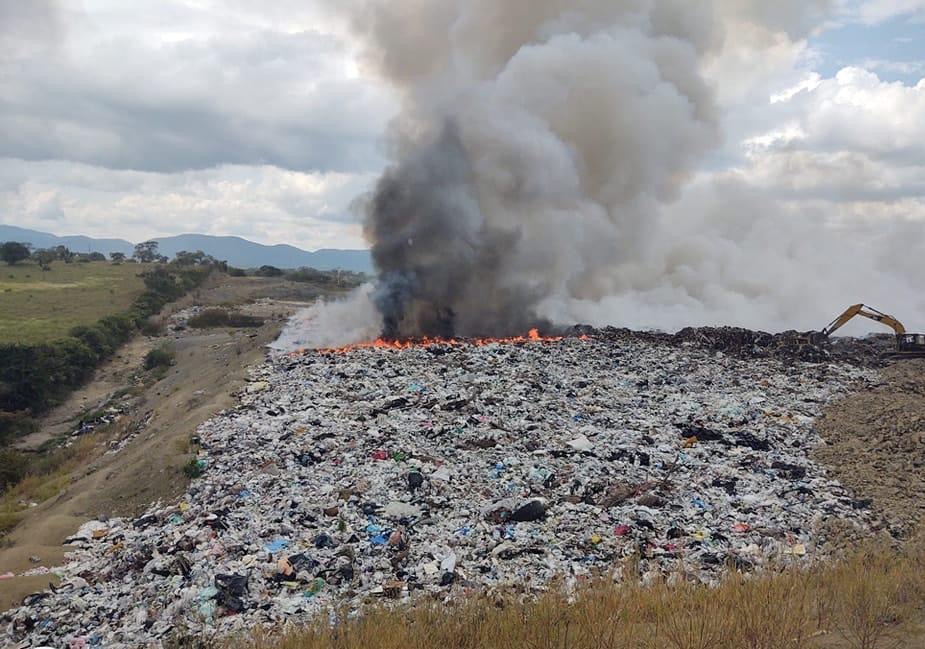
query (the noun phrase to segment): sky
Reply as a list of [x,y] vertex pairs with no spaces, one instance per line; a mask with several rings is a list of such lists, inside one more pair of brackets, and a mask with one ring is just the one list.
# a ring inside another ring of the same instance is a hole
[[[237,235],[263,243],[288,243],[308,249],[366,247],[355,205],[378,177],[388,160],[386,131],[400,104],[393,90],[363,63],[358,43],[331,2],[286,0],[0,0],[0,222],[54,233],[126,238],[133,241],[188,232]],[[865,227],[887,218],[915,224],[925,222],[925,0],[841,0],[805,30],[730,28],[720,53],[705,65],[722,114],[722,143],[706,156],[691,185],[730,176],[846,228]]]

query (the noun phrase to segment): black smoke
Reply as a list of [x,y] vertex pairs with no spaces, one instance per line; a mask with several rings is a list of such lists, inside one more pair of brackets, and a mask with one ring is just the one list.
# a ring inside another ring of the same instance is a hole
[[456,126],[449,121],[440,134],[387,171],[380,180],[367,207],[365,232],[372,245],[372,255],[379,274],[378,284],[373,299],[383,318],[383,336],[388,338],[514,335],[543,324],[533,311],[540,295],[532,295],[521,286],[504,286],[505,262],[515,253],[520,238],[518,232],[491,226],[483,214],[474,185],[473,171]]

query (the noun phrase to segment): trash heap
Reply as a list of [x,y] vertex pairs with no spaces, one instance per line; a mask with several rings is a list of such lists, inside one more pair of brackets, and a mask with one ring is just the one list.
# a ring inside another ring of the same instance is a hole
[[664,344],[643,338],[591,338],[509,344],[440,345],[395,351],[372,349],[275,357],[256,370],[236,409],[216,417],[198,430],[201,475],[178,503],[155,506],[136,520],[90,521],[79,530],[57,589],[28,597],[22,607],[7,614],[9,640],[13,645],[130,646],[159,643],[172,633],[221,634],[303,620],[330,606],[354,607],[378,597],[402,601],[422,594],[447,599],[478,590],[538,591],[555,579],[562,588],[599,575],[649,580],[668,574],[711,583],[726,570],[753,571],[769,564],[816,561],[828,554],[825,520],[863,526],[866,502],[856,500],[807,457],[820,440],[812,423],[825,404],[877,378],[871,371],[848,364],[744,360],[692,344]]

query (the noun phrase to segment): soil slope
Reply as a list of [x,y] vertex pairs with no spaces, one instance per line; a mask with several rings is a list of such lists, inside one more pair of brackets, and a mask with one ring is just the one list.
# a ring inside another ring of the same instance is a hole
[[883,382],[874,388],[855,394],[829,408],[817,424],[819,431],[828,444],[816,450],[816,459],[829,466],[834,477],[855,492],[858,497],[870,499],[872,508],[882,527],[899,539],[907,538],[921,525],[925,514],[925,384],[925,359],[898,361],[882,371]]

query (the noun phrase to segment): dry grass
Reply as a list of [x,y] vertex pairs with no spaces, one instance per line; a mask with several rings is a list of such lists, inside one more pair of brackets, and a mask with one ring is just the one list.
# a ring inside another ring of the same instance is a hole
[[6,534],[17,526],[32,503],[40,503],[56,496],[63,491],[72,480],[74,473],[98,455],[100,432],[81,437],[70,447],[54,450],[31,465],[29,474],[0,496],[0,535]]
[[358,617],[330,614],[343,622],[329,626],[327,614],[311,625],[218,645],[262,649],[755,649],[879,649],[925,647],[922,622],[925,609],[925,549],[913,547],[903,551],[862,551],[849,560],[807,571],[789,571],[758,577],[731,576],[715,589],[689,583],[653,585],[597,583],[567,597],[561,588],[553,587],[549,593],[529,601],[477,596],[450,606],[428,600],[404,607],[370,606]]

